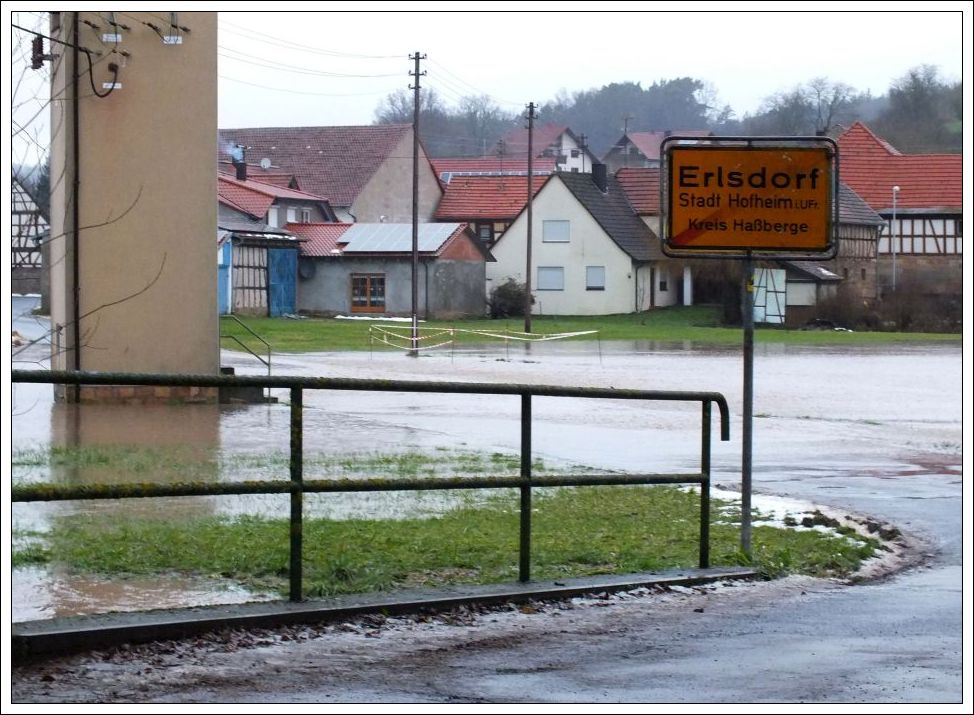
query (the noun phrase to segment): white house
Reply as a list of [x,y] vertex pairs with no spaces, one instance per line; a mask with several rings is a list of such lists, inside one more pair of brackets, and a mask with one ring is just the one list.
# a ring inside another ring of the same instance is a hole
[[[658,270],[658,263],[664,259],[658,238],[635,213],[618,181],[606,173],[604,165],[596,165],[592,174],[560,173],[550,176],[534,198],[533,207],[531,283],[535,315],[596,315],[628,313],[674,303],[668,298],[676,289],[667,275]],[[487,264],[488,292],[511,278],[525,283],[527,234],[527,212],[525,208],[491,249],[497,262]]]
[[[568,126],[551,123],[534,127],[531,144],[535,158],[554,159],[556,171],[575,173],[590,173],[599,160],[587,147],[584,134],[578,138]],[[515,158],[527,157],[529,143],[528,130],[522,127],[517,127],[508,132],[501,140],[502,151],[506,157]]]

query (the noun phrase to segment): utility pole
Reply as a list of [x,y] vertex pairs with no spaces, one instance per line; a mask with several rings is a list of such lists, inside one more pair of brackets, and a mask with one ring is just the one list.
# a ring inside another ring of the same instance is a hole
[[536,105],[532,102],[527,105],[528,113],[528,159],[527,170],[528,174],[527,183],[527,233],[526,256],[525,299],[524,312],[525,316],[524,333],[531,333],[531,316],[532,308],[531,291],[533,216],[533,124],[536,117],[535,113]]
[[583,132],[580,136],[580,150],[582,161],[582,166],[581,173],[585,173],[585,157],[587,149],[587,137]]
[[426,59],[426,55],[416,52],[408,58],[414,61],[414,71],[409,74],[415,78],[415,85],[409,86],[414,92],[413,143],[412,188],[412,302],[411,329],[411,348],[408,355],[414,357],[418,357],[419,332],[418,327],[418,264],[419,260],[418,237],[419,168],[418,158],[419,150],[420,85],[420,77],[426,75],[426,70],[420,72],[420,61]]

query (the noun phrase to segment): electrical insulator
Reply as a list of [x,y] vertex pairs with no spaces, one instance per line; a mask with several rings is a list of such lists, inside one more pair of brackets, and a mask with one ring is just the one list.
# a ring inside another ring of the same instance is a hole
[[43,37],[36,34],[32,41],[32,60],[31,67],[36,70],[42,68],[45,57],[44,54]]

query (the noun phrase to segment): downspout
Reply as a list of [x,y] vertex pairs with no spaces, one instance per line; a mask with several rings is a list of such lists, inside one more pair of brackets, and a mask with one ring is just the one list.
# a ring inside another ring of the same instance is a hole
[[[73,194],[72,221],[73,260],[72,265],[73,295],[73,317],[74,327],[72,339],[74,355],[74,371],[81,371],[80,314],[80,165],[80,96],[79,89],[80,41],[79,32],[80,14],[77,10],[74,14],[73,33],[73,48],[72,87],[74,108],[72,120],[73,140]],[[75,385],[75,401],[80,403],[80,385]]]
[[638,286],[639,282],[639,269],[638,265],[634,259],[631,259],[634,279],[634,313],[640,312],[639,294],[639,290]]
[[428,260],[423,261],[424,271],[425,297],[424,295],[424,319],[429,321],[430,317],[429,304],[430,300],[429,293],[429,258]]

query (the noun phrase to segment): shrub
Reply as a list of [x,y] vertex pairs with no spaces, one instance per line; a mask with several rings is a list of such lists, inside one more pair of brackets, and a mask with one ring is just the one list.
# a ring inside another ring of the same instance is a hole
[[[519,283],[512,278],[508,278],[506,282],[494,288],[490,293],[489,306],[489,313],[491,318],[503,318],[523,316],[527,291],[526,287],[523,283]],[[531,303],[535,302],[532,296]]]

